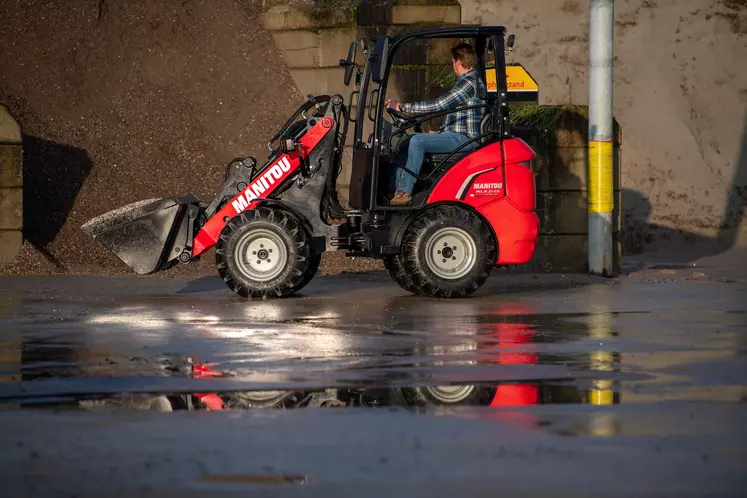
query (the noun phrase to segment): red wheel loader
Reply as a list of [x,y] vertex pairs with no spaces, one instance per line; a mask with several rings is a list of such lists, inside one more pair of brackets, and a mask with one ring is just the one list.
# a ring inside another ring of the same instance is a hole
[[[340,61],[347,87],[355,74],[355,86],[346,103],[342,95],[310,96],[267,144],[271,152],[261,167],[253,156],[230,161],[224,183],[208,205],[191,195],[143,201],[106,213],[89,221],[81,228],[139,274],[147,274],[195,261],[213,247],[219,274],[231,290],[244,297],[264,299],[287,296],[303,288],[315,276],[323,251],[345,251],[346,255],[382,259],[392,278],[406,291],[432,297],[459,297],[471,294],[482,286],[495,266],[527,263],[535,252],[539,223],[535,210],[535,188],[532,162],[536,154],[524,141],[511,135],[507,106],[511,96],[506,87],[505,51],[513,46],[513,35],[506,40],[505,28],[477,26],[432,29],[351,43],[347,58]],[[422,115],[411,115],[385,108],[387,87],[392,85],[392,62],[398,53],[438,40],[469,41],[476,50],[478,75],[484,87],[479,107],[485,109],[479,135],[447,154],[427,154],[418,175],[393,159],[410,131],[422,132],[422,124],[466,107]],[[387,200],[389,180],[396,166],[417,178],[410,206],[391,206]],[[335,191],[350,122],[353,139],[349,208],[343,208]],[[373,132],[363,137],[368,119]],[[356,63],[359,48],[365,62]]]

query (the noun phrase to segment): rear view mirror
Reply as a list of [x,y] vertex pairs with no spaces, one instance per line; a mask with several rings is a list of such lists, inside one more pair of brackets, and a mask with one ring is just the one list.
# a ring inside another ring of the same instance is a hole
[[355,66],[354,63],[356,46],[356,42],[352,42],[350,46],[347,58],[345,62],[345,67],[344,82],[345,86],[349,86]]

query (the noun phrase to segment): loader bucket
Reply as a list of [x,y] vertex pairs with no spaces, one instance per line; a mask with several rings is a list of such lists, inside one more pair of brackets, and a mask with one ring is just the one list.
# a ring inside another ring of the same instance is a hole
[[178,235],[182,238],[186,231],[180,229],[185,217],[186,207],[190,204],[198,204],[198,200],[192,196],[178,198],[149,199],[130,204],[106,213],[90,220],[80,227],[83,230],[109,250],[138,274],[144,275],[158,271],[168,262],[179,256],[183,244],[188,242],[190,246],[192,241],[179,241],[182,245],[178,248],[174,247]]

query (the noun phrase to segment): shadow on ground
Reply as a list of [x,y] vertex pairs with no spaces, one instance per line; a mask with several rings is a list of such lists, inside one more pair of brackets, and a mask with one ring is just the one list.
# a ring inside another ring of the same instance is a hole
[[622,204],[624,208],[624,230],[622,242],[626,254],[640,254],[658,246],[669,246],[677,248],[677,261],[686,264],[702,258],[716,256],[728,251],[736,244],[744,217],[747,211],[747,120],[746,116],[739,156],[735,165],[717,236],[709,237],[683,230],[662,226],[650,221],[653,208],[651,201],[638,191],[627,189],[622,190]]
[[23,201],[24,221],[23,236],[50,261],[59,266],[46,247],[55,240],[70,214],[82,185],[92,169],[92,162],[86,150],[33,136],[24,135],[22,143],[23,147]]

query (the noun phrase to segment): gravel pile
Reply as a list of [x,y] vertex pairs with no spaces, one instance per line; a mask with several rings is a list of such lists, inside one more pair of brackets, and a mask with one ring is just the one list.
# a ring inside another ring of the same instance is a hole
[[[5,273],[58,273],[129,274],[129,269],[79,229],[86,221],[114,208],[144,199],[192,193],[208,201],[222,182],[226,163],[235,156],[254,155],[261,163],[267,156],[266,142],[302,101],[269,33],[258,20],[260,1],[220,0],[183,0],[175,3],[158,0],[78,0],[71,2],[19,0],[0,3],[0,100],[22,124],[24,135],[24,190],[25,245],[22,252]],[[193,276],[216,273],[211,256],[199,263],[165,273],[170,276]],[[333,271],[336,265],[347,265],[340,257],[326,258],[321,271]]]

